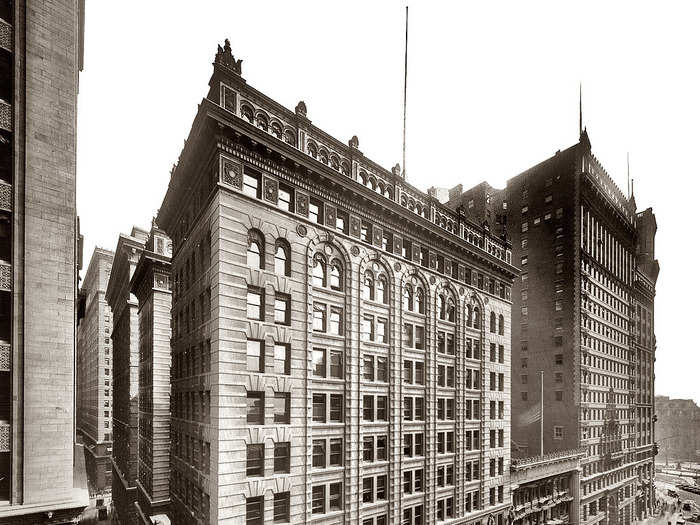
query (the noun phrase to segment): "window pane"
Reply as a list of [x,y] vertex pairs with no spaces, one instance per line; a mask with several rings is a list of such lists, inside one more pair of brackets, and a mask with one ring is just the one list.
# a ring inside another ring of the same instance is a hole
[[247,340],[247,370],[251,372],[256,372],[260,373],[264,372],[264,342],[259,340]]
[[313,370],[313,374],[318,377],[326,377],[326,349],[314,348],[312,352]]

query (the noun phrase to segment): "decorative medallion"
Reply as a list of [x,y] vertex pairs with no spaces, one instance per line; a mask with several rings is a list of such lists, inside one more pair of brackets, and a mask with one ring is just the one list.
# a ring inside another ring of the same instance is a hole
[[398,262],[394,264],[394,269],[397,273],[398,272],[401,270],[401,266]]
[[308,217],[309,205],[309,197],[307,194],[303,193],[297,191],[295,196],[296,198],[296,212],[304,217]]
[[372,267],[375,272],[379,272],[380,271],[380,267],[378,263],[376,262],[374,262],[372,266]]
[[414,275],[411,280],[412,285],[416,286],[418,284],[418,280]]
[[276,203],[278,199],[278,181],[275,179],[265,177],[264,182],[264,191],[265,199],[271,202]]
[[382,246],[382,232],[381,228],[377,228],[375,227],[373,231],[373,243],[378,246]]
[[357,256],[360,254],[360,251],[358,247],[359,246],[353,245],[350,250],[352,255],[356,257]]
[[396,236],[394,238],[394,247],[393,252],[396,254],[401,254],[402,250],[402,240],[400,237]]
[[325,245],[325,250],[324,250],[327,256],[328,254],[328,256],[332,255],[333,251],[331,247],[327,245],[326,247]]
[[465,294],[465,290],[464,287],[460,287],[459,291],[459,295],[462,296]]
[[435,276],[431,275],[430,278],[430,283],[431,285],[435,285],[436,281],[436,280]]
[[296,230],[297,234],[301,237],[305,237],[307,234],[307,227],[302,224],[298,224]]
[[225,184],[232,186],[240,190],[242,187],[242,169],[240,164],[228,159],[223,159],[221,166],[220,181]]

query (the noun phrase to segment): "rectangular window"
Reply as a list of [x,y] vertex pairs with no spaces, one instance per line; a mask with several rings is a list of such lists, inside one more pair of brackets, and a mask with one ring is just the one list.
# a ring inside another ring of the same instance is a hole
[[329,324],[331,334],[339,335],[343,335],[342,331],[343,325],[343,312],[342,308],[335,307],[331,307],[330,316],[330,320]]
[[374,356],[370,355],[365,355],[363,358],[363,379],[367,381],[374,381],[375,376],[374,371]]
[[247,318],[253,320],[264,320],[264,290],[261,288],[249,286],[247,294]]
[[363,461],[370,462],[374,461],[374,436],[365,436],[363,439]]
[[326,488],[324,484],[320,486],[314,486],[312,489],[312,514],[322,514],[326,512],[326,507],[325,496]]
[[342,438],[334,438],[330,440],[330,449],[329,466],[343,466],[343,461]]
[[329,487],[329,507],[330,511],[337,511],[342,510],[342,483],[331,483]]
[[256,198],[260,198],[260,192],[261,188],[260,181],[261,178],[260,173],[254,171],[246,167],[244,168],[243,187],[243,193],[251,197]]
[[342,379],[344,377],[343,368],[343,355],[342,351],[338,350],[331,350],[330,355],[330,377]]
[[290,442],[281,442],[279,443],[275,443],[274,448],[274,473],[290,473]]
[[387,461],[387,436],[377,436],[376,441],[376,453],[377,461]]
[[247,371],[252,372],[262,373],[265,371],[264,360],[264,341],[248,339],[247,342]]
[[330,422],[343,422],[343,394],[330,394]]
[[387,319],[377,318],[377,342],[382,343],[389,343],[388,332],[388,323]]
[[392,233],[385,230],[384,229],[382,236],[382,249],[386,251],[393,252],[393,237]]
[[321,394],[313,393],[313,422],[326,423],[326,394]]
[[313,375],[317,377],[326,377],[326,354],[327,350],[322,348],[314,348],[312,352]]
[[349,218],[347,213],[338,210],[336,214],[336,230],[347,235],[348,231]]
[[315,468],[326,468],[326,439],[313,439],[312,454],[312,466]]
[[363,395],[363,421],[374,421],[374,396],[370,395]]
[[246,498],[246,525],[263,525],[264,521],[264,500],[262,496],[257,497],[250,497]]
[[326,305],[321,303],[313,302],[313,331],[326,332]]
[[278,195],[278,201],[277,203],[278,207],[286,211],[294,212],[293,197],[293,189],[283,184],[279,184]]
[[247,444],[247,453],[246,476],[249,477],[260,477],[264,476],[264,444]]
[[364,341],[374,341],[374,320],[373,316],[369,315],[364,315],[361,321],[361,339]]
[[274,319],[276,324],[290,325],[291,311],[291,297],[287,294],[278,293],[275,294]]
[[290,494],[287,490],[287,492],[277,493],[274,494],[274,523],[285,523],[290,521]]
[[377,396],[377,410],[376,417],[378,421],[388,421],[387,406],[387,396]]
[[387,359],[384,357],[376,357],[376,380],[380,382],[387,382],[388,378]]
[[323,203],[317,199],[311,198],[309,205],[309,219],[313,222],[320,224],[324,224],[323,209]]
[[282,393],[276,391],[274,399],[274,423],[279,424],[290,424],[290,394],[282,392]]
[[255,425],[264,425],[264,392],[247,392],[247,423]]
[[[387,500],[387,478],[386,474],[381,476],[377,476],[376,481],[376,500]],[[378,520],[379,522],[379,517]]]
[[363,220],[361,223],[361,240],[370,243],[372,242],[372,226],[370,223]]
[[274,347],[275,359],[275,374],[290,375],[291,361],[291,344],[275,343]]
[[368,478],[363,478],[363,482],[362,503],[370,503],[374,501],[374,478],[370,477],[366,477]]

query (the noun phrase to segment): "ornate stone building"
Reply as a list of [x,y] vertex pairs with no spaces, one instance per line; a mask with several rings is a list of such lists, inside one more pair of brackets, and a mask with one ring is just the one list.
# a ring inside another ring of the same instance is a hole
[[171,242],[154,223],[131,280],[131,290],[138,300],[138,338],[139,352],[138,375],[138,463],[136,514],[140,525],[165,524],[169,508],[170,448],[170,432],[171,312],[170,269]]
[[513,458],[511,468],[511,484],[513,507],[511,515],[512,525],[564,525],[577,523],[580,501],[579,489],[580,461],[586,454],[585,447],[568,451],[560,451],[544,455],[522,458]]
[[0,0],[0,522],[13,524],[68,523],[76,519],[88,502],[83,449],[75,443],[75,363],[78,243],[75,196],[76,127],[78,75],[82,68],[83,2],[78,0],[30,3],[24,0]]
[[113,378],[110,384],[105,381],[104,388],[106,393],[110,388],[113,400],[112,500],[114,507],[113,522],[122,525],[135,525],[137,521],[135,502],[137,498],[136,484],[138,468],[139,376],[139,343],[138,302],[136,297],[131,291],[131,280],[148,238],[148,232],[134,226],[130,235],[120,234],[115,251],[114,260],[106,292],[106,298],[112,312],[113,326],[111,337],[113,352]]
[[241,60],[234,60],[228,43],[217,51],[208,96],[202,101],[156,220],[173,240],[172,377],[172,451],[171,500],[175,523],[305,522],[383,525],[390,523],[503,523],[510,506],[510,304],[512,280],[516,274],[509,245],[410,185],[397,168],[386,170],[361,154],[356,136],[346,145],[313,126],[301,101],[293,113],[252,87],[241,77]]
[[[577,144],[509,180],[505,190],[495,190],[485,183],[449,201],[450,207],[470,218],[478,218],[494,234],[505,234],[513,241],[513,257],[521,272],[514,285],[512,324],[512,430],[515,449],[538,453],[542,441],[545,453],[585,446],[588,454],[581,461],[581,524],[628,524],[650,512],[653,504],[653,426],[652,405],[654,378],[653,300],[658,267],[653,248],[656,225],[651,209],[637,214],[634,198],[628,198],[618,189],[592,153],[587,133],[583,131]],[[541,433],[540,412],[544,419]]]
[[110,459],[112,448],[112,401],[111,388],[104,383],[111,383],[113,359],[111,346],[112,318],[110,309],[105,296],[114,256],[113,252],[100,248],[95,248],[86,272],[81,289],[81,299],[85,302],[84,315],[78,322],[77,347],[77,375],[76,379],[77,429],[82,438],[86,453],[86,464],[90,489],[95,492],[110,490],[112,469]]

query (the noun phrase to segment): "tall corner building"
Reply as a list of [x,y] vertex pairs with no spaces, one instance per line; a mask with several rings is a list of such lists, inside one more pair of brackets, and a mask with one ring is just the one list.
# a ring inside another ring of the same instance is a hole
[[139,525],[165,524],[169,513],[170,499],[170,416],[171,350],[170,346],[171,330],[171,271],[170,258],[172,247],[168,236],[154,224],[131,279],[131,291],[138,299],[138,345],[139,351],[138,374],[138,467],[135,513]]
[[[542,439],[545,452],[585,447],[587,454],[582,460],[580,524],[627,524],[649,514],[653,508],[654,447],[653,416],[655,338],[653,328],[653,306],[658,264],[654,257],[655,220],[651,209],[637,213],[634,198],[625,197],[593,155],[587,133],[582,132],[580,142],[508,181],[500,219],[496,219],[506,230],[513,243],[513,259],[522,271],[513,288],[512,341],[512,427],[514,447],[537,453]],[[539,407],[541,400],[544,408],[543,433],[540,432]]]
[[112,458],[112,499],[114,508],[113,521],[120,525],[133,525],[137,523],[137,515],[135,505],[137,498],[139,410],[139,334],[138,301],[131,289],[131,280],[148,239],[148,232],[134,226],[130,234],[120,234],[114,254],[114,258],[106,292],[106,299],[112,312],[112,325],[111,342],[113,351],[112,382],[104,384],[105,394],[111,389],[113,405],[112,416],[113,445]]
[[112,400],[111,389],[113,358],[111,349],[112,315],[106,299],[106,291],[114,256],[112,251],[96,247],[87,268],[81,289],[84,302],[84,316],[79,320],[77,338],[76,402],[77,408],[77,431],[81,435],[84,447],[89,485],[92,492],[99,493],[110,489],[112,469],[110,459],[112,448]]
[[171,502],[175,523],[242,523],[301,522],[423,525],[436,522],[504,524],[510,505],[510,376],[511,284],[518,271],[511,264],[511,246],[406,182],[398,166],[388,171],[363,155],[356,136],[345,145],[312,124],[303,101],[292,112],[251,86],[241,77],[241,61],[234,58],[228,43],[217,51],[208,96],[202,101],[156,220],[173,241]]
[[75,192],[76,176],[76,129],[78,74],[82,68],[83,44],[83,2],[74,0],[32,3],[21,0],[0,0],[0,522],[19,524],[72,522],[89,502],[82,446],[76,444],[75,381],[75,362],[78,244]]

